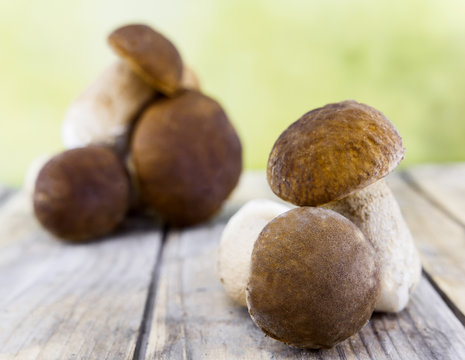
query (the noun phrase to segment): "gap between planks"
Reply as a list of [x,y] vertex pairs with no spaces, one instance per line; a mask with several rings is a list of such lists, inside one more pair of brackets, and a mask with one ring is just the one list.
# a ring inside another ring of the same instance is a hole
[[146,300],[144,307],[142,320],[138,335],[134,352],[133,360],[141,360],[145,359],[148,340],[148,336],[149,336],[154,312],[158,282],[160,275],[163,252],[169,231],[169,227],[165,225],[162,233],[161,242],[156,257],[154,265],[152,270],[150,282]]
[[0,268],[0,309],[0,359],[70,359],[75,358],[98,359],[133,359],[144,316],[144,306],[147,301],[147,293],[152,281],[153,262],[159,254],[162,233],[161,229],[153,224],[137,218],[128,219],[119,233],[100,241],[83,245],[62,243],[42,230],[34,220],[28,195],[19,191],[0,208]]

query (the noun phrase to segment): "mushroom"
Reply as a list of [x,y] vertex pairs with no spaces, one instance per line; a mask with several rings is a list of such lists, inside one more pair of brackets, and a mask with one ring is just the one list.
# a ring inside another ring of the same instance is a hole
[[242,306],[246,306],[246,290],[249,274],[249,269],[251,256],[254,244],[265,225],[275,217],[289,210],[289,206],[273,201],[265,199],[255,199],[248,202],[244,205],[231,217],[222,233],[218,254],[218,259],[217,263],[218,275],[227,295],[236,302]]
[[139,24],[134,24],[121,27],[112,32],[109,36],[108,40],[110,45],[113,49],[121,58],[125,59],[132,69],[146,82],[166,95],[172,95],[181,89],[181,85],[183,73],[183,65],[181,57],[177,49],[168,39],[158,32],[148,26]]
[[206,220],[219,210],[222,203],[237,184],[242,166],[242,151],[241,144],[236,132],[222,108],[216,101],[198,92],[186,90],[175,97],[162,99],[154,103],[146,109],[136,124],[131,141],[131,156],[140,195],[146,206],[168,223],[174,226],[183,226],[192,225]]
[[373,247],[358,228],[343,216],[331,210],[322,208],[300,207],[291,210],[276,217],[265,226],[254,244],[246,295],[249,312],[254,322],[269,336],[294,347],[303,348],[330,348],[359,331],[368,322],[379,296],[380,289],[378,268]]
[[118,157],[108,148],[100,146],[90,146],[88,147],[68,150],[51,158],[42,168],[37,176],[33,198],[34,211],[37,219],[45,229],[59,237],[72,241],[81,242],[108,234],[122,221],[128,208],[129,196],[129,183],[127,175]]
[[120,145],[124,153],[131,125],[147,104],[158,96],[160,91],[169,94],[182,89],[199,90],[199,83],[197,77],[191,68],[183,64],[178,52],[172,43],[162,35],[145,25],[130,25],[115,30],[109,37],[109,42],[112,47],[122,58],[107,68],[70,106],[64,118],[62,129],[62,142],[67,149],[85,146],[92,144]]
[[146,104],[156,96],[156,90],[147,84],[136,75],[124,61],[118,60],[105,70],[70,106],[64,118],[62,129],[62,140],[66,149],[86,146],[92,144],[103,144],[111,146],[117,144],[119,139],[125,140],[130,126],[133,121]]
[[413,240],[396,201],[390,190],[383,180],[398,164],[403,159],[404,151],[401,138],[393,124],[379,111],[367,105],[350,100],[338,103],[330,104],[307,113],[286,129],[276,141],[270,154],[267,170],[268,182],[274,193],[283,199],[299,206],[323,206],[338,211],[356,224],[375,248],[381,271],[381,295],[376,307],[376,311],[399,312],[407,305],[410,294],[418,282],[421,274],[421,264]]

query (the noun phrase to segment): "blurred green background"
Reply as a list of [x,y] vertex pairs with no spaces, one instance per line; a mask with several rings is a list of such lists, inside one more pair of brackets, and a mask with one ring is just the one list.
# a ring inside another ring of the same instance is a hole
[[465,156],[465,3],[461,0],[405,0],[379,1],[359,0],[295,1],[289,0],[257,1],[174,0],[162,2],[152,0],[126,1],[119,0],[13,1],[0,0],[0,183],[20,186],[29,162],[42,153],[61,150],[60,123],[67,106],[115,57],[106,44],[107,34],[120,25],[133,22],[144,22],[161,31],[177,45],[186,61],[198,74],[205,92],[221,101],[243,140],[246,168],[264,168],[270,150],[275,140],[286,127],[307,111],[330,102],[351,99],[367,103],[381,110],[395,123],[403,137],[407,151],[403,166],[424,162],[463,161]]

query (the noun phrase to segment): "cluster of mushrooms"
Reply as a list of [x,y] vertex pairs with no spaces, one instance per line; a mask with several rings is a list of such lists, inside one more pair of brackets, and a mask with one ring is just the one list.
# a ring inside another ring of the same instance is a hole
[[166,224],[179,227],[200,223],[213,216],[238,182],[242,167],[242,148],[237,134],[221,106],[213,99],[201,93],[196,76],[183,62],[177,49],[168,39],[148,26],[135,24],[118,28],[108,36],[109,43],[120,59],[110,66],[71,104],[63,122],[62,137],[66,150],[48,160],[39,170],[33,184],[33,204],[36,217],[47,230],[61,238],[73,241],[87,241],[113,232],[123,220],[129,210],[148,212]]
[[268,335],[293,347],[306,348],[329,348],[358,332],[368,321],[374,311],[387,312],[399,312],[407,305],[409,297],[419,280],[421,272],[419,256],[395,198],[383,179],[403,160],[404,152],[401,138],[393,124],[379,110],[351,100],[327,105],[308,112],[284,131],[276,141],[270,154],[267,169],[268,182],[273,192],[282,199],[293,204],[294,208],[269,200],[253,200],[246,204],[230,219],[222,235],[218,257],[218,274],[227,294],[238,303],[247,307],[252,320]]

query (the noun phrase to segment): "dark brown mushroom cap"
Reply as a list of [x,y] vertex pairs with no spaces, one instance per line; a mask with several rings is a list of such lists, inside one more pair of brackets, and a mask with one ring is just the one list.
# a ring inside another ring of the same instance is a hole
[[369,319],[379,296],[379,271],[375,262],[375,251],[359,229],[347,219],[333,211],[320,208],[301,207],[289,211],[273,219],[262,231],[254,246],[251,262],[250,275],[247,290],[247,302],[250,314],[254,322],[269,336],[292,346],[302,348],[329,348],[360,330]]
[[66,151],[50,159],[43,167],[37,177],[33,199],[34,211],[39,222],[50,232],[62,238],[74,241],[85,241],[108,234],[122,221],[128,208],[129,196],[129,183],[127,175],[120,161],[112,151],[102,146],[90,146]]
[[267,171],[268,182],[274,193],[283,199],[299,206],[316,206],[340,199],[388,175],[403,159],[404,151],[401,138],[394,125],[379,111],[367,105],[350,100],[338,103],[330,104],[307,113],[287,128],[276,141],[269,156]]
[[168,39],[158,32],[145,25],[136,24],[134,25],[128,25],[117,29],[110,34],[108,38],[109,44],[120,57],[126,60],[133,70],[146,82],[160,91],[168,95],[175,93],[181,86],[183,67],[181,56],[176,48]]
[[242,153],[241,144],[236,132],[222,108],[216,101],[196,91],[186,91],[176,97],[156,102],[147,109],[136,124],[131,143],[131,153],[139,185],[141,200],[167,222],[175,226],[185,226],[195,224],[208,219],[220,208],[222,203],[237,184],[242,169]]

